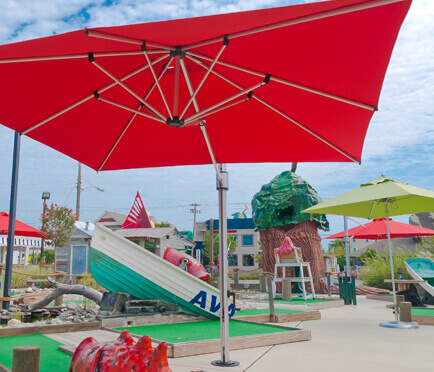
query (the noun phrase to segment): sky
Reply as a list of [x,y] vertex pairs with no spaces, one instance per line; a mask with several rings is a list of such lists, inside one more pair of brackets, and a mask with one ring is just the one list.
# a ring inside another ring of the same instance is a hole
[[[379,111],[374,114],[366,136],[361,165],[349,163],[298,163],[297,173],[313,186],[323,200],[357,187],[362,183],[376,179],[383,175],[420,187],[434,190],[434,0],[414,0],[399,34],[384,81],[379,104]],[[313,1],[233,0],[116,0],[112,1],[92,0],[2,0],[0,18],[0,45],[61,33],[86,27],[117,25],[232,12],[287,5]],[[97,173],[86,166],[82,166],[81,220],[92,222],[107,210],[127,214],[138,189],[148,211],[160,221],[169,221],[181,230],[193,230],[192,203],[199,203],[197,221],[218,217],[214,168],[210,165],[151,169],[129,170]],[[42,210],[42,191],[52,192],[49,201],[75,209],[78,163],[73,160],[23,135],[21,149],[17,212],[17,218],[35,227],[40,227],[39,217]],[[280,172],[291,169],[290,163],[228,165],[230,188],[228,194],[228,215],[241,211],[248,205],[247,216],[251,216],[251,201],[254,194]],[[9,211],[14,131],[0,125],[0,211]],[[343,230],[342,217],[328,216],[332,234]],[[408,223],[408,215],[393,218]],[[95,187],[106,190],[101,193]],[[356,225],[350,220],[350,228]],[[328,233],[320,232],[324,238]]]

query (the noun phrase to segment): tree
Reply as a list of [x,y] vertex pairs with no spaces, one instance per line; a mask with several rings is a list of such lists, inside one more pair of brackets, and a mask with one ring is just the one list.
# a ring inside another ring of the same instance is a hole
[[41,230],[47,234],[48,236],[46,243],[55,247],[55,248],[67,246],[71,241],[71,236],[75,226],[76,216],[70,208],[52,203],[49,207],[46,207],[43,214],[41,214],[41,221],[42,225]]
[[341,269],[345,268],[346,263],[345,250],[345,244],[343,239],[335,239],[328,244],[328,253],[333,255],[337,258],[337,262]]
[[367,266],[367,261],[371,259],[373,259],[378,255],[377,251],[371,248],[369,248],[361,254],[358,258],[361,266]]
[[[202,251],[201,255],[209,259],[210,255],[210,242],[209,244],[210,237],[210,233],[208,230],[205,234],[204,243],[205,248]],[[219,236],[217,233],[214,237],[213,242],[213,262],[217,262],[219,255]],[[235,236],[231,234],[227,234],[227,244],[230,250],[231,254],[235,251],[236,247]]]
[[171,227],[171,224],[167,221],[163,221],[159,223],[157,223],[159,222],[155,223],[155,228],[170,227]]
[[432,237],[429,237],[421,238],[421,251],[425,253],[429,256],[434,256],[434,237],[430,236]]

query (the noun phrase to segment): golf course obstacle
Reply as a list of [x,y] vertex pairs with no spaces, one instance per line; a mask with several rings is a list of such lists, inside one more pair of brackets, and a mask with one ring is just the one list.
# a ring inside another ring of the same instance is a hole
[[136,343],[128,330],[124,330],[116,340],[107,342],[98,343],[98,341],[91,337],[84,339],[76,349],[72,359],[69,371],[74,372],[96,371],[105,372],[111,372],[131,370],[154,372],[172,372],[168,365],[167,354],[167,342],[162,342],[154,349],[150,338],[144,334]]

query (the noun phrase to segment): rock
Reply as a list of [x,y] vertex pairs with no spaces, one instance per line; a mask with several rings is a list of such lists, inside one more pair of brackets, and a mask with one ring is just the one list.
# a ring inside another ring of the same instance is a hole
[[79,323],[80,322],[80,318],[78,317],[74,317],[72,321],[74,323]]
[[132,295],[127,293],[108,292],[104,292],[100,309],[100,313],[103,315],[110,315],[119,314],[124,311],[125,303],[132,300]]
[[10,319],[7,324],[9,326],[21,324],[21,321],[17,319]]
[[61,314],[59,316],[60,319],[66,319],[69,315],[70,317],[71,312],[68,310],[65,311]]
[[25,289],[25,293],[33,293],[33,288],[31,287],[27,287],[29,288]]
[[71,315],[66,318],[66,319],[70,321],[72,321],[76,318],[75,317]]
[[79,304],[77,305],[78,309],[83,310],[84,310],[84,306],[81,304]]
[[77,305],[73,303],[69,303],[67,306],[67,309],[72,310],[74,310],[77,306]]

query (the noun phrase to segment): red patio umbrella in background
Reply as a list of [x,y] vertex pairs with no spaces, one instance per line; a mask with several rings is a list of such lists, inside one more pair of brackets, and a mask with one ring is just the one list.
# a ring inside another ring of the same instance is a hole
[[[348,237],[356,239],[367,239],[374,240],[387,239],[387,226],[385,218],[380,218],[348,230]],[[389,218],[390,234],[391,238],[417,237],[424,236],[430,236],[434,235],[434,230],[395,221]],[[325,239],[344,239],[344,232],[342,232],[326,237]]]
[[[15,235],[27,237],[42,238],[48,238],[47,234],[37,229],[18,220],[15,220]],[[9,218],[9,214],[5,212],[0,212],[0,235],[8,235]]]
[[228,183],[224,163],[285,162],[360,162],[364,139],[372,114],[376,111],[383,79],[400,28],[412,0],[336,0],[237,13],[124,26],[86,29],[29,41],[0,46],[0,123],[16,131],[11,206],[15,199],[20,135],[26,135],[51,147],[98,171],[163,166],[213,164],[218,177],[220,233],[221,273],[222,366],[229,364],[227,295],[226,194]]

